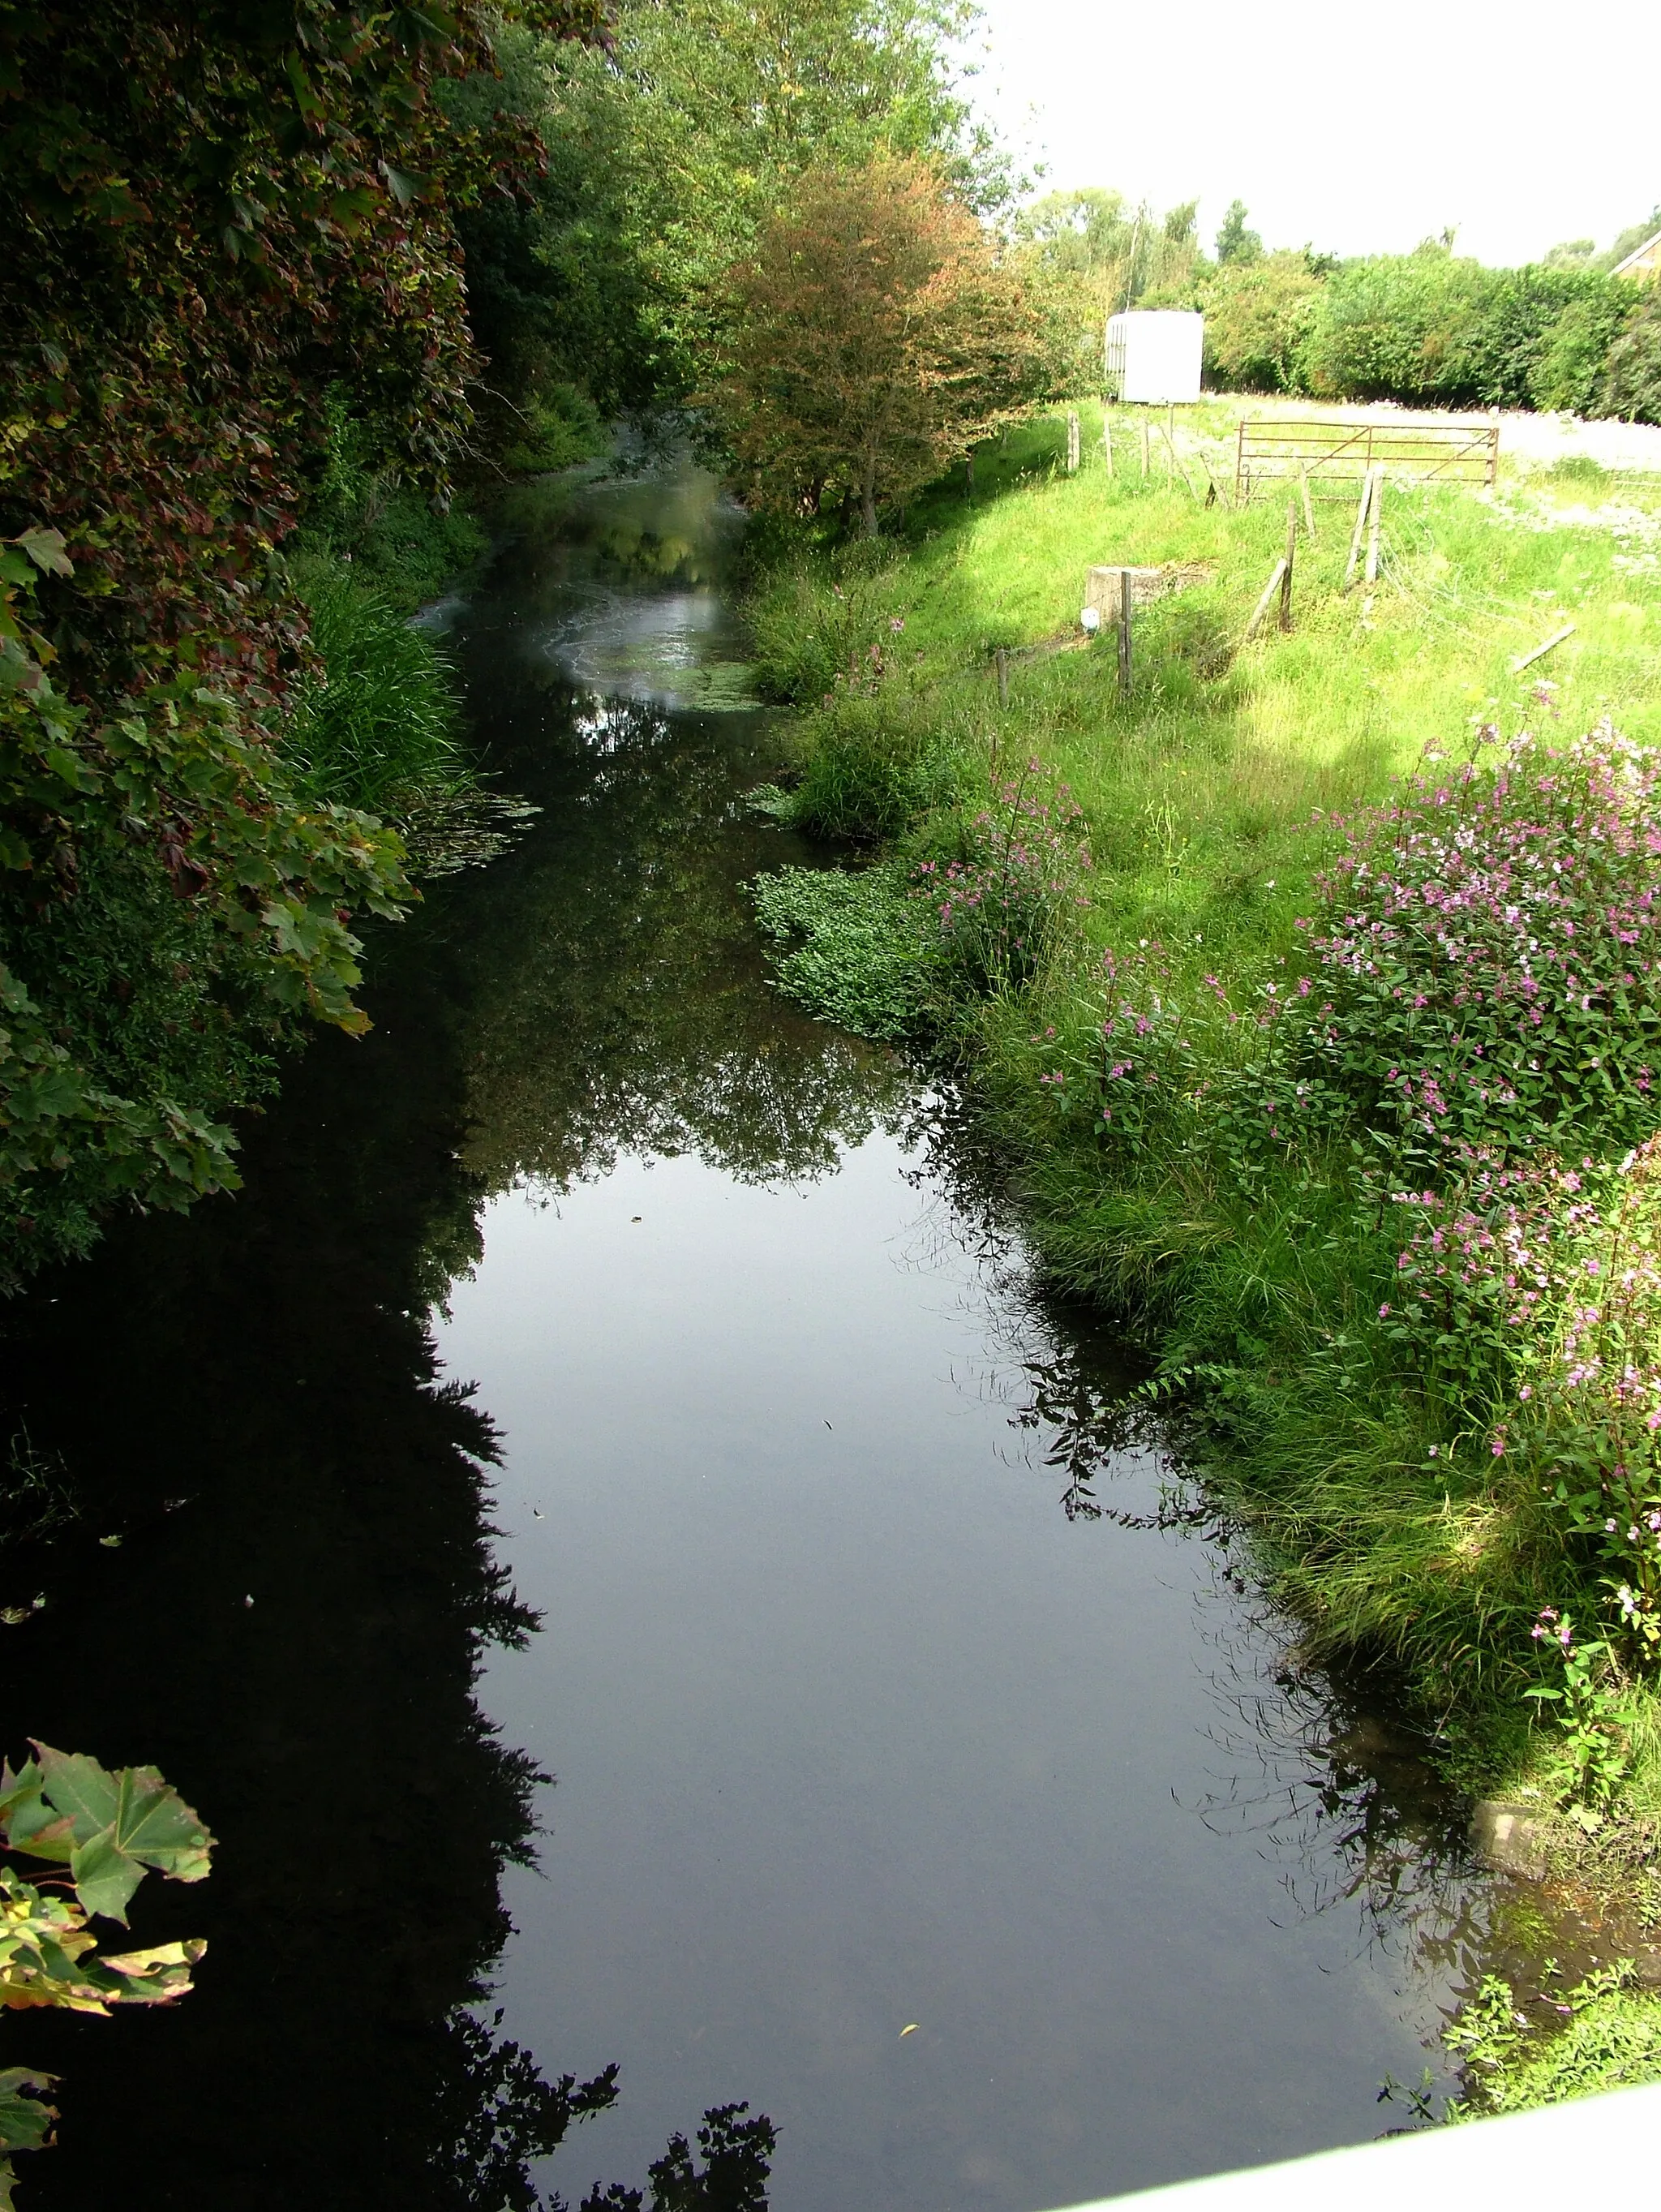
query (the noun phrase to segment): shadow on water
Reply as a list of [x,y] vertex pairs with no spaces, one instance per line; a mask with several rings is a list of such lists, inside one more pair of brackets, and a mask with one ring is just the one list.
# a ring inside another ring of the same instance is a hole
[[[918,1189],[946,1190],[918,1233],[990,1254],[1003,1332],[959,1386],[996,1406],[1008,1456],[1048,1484],[1076,1527],[1111,1516],[1126,1462],[1122,1370],[1112,1343],[1028,1287],[1020,1249],[970,1169],[943,1173],[950,1120],[892,1055],[801,1019],[767,990],[742,885],[759,867],[801,855],[741,803],[776,767],[776,733],[745,702],[742,645],[719,587],[739,519],[689,471],[664,482],[545,484],[506,504],[504,549],[478,594],[442,608],[492,770],[542,810],[521,842],[488,870],[446,880],[410,922],[371,945],[368,1038],[323,1037],[291,1070],[280,1106],[248,1131],[244,1192],[181,1220],[131,1222],[5,1316],[4,1433],[73,1503],[70,1528],[0,1545],[0,1604],[45,1607],[3,1630],[9,1728],[113,1762],[153,1761],[203,1813],[220,1840],[207,1886],[146,1885],[135,1936],[208,1936],[197,1992],[173,2010],[99,2021],[27,2014],[7,2029],[7,2058],[61,2074],[62,2144],[23,2168],[29,2207],[153,2206],[529,2208],[567,2130],[617,2103],[616,2050],[526,2034],[489,1996],[511,1929],[503,1895],[536,1861],[540,1764],[487,1717],[480,1684],[538,1639],[542,1617],[518,1595],[492,1516],[501,1443],[488,1413],[442,1367],[432,1317],[478,1266],[490,1201],[517,1191],[555,1207],[628,1158],[698,1164],[743,1191],[821,1183],[873,1135],[898,1139]],[[1189,1808],[1207,1826],[1249,1830],[1282,1873],[1288,1916],[1354,1911],[1357,1940],[1462,1970],[1481,1936],[1481,1910],[1439,1804],[1405,1749],[1337,1694],[1274,1679],[1279,1632],[1245,1604],[1222,1550],[1203,1632],[1214,1638],[1215,1782]],[[767,2124],[716,2118],[705,2180],[681,2142],[653,2177],[665,2204],[763,2203]],[[1038,2203],[995,2161],[974,2203]],[[800,2203],[835,2201],[823,2162]]]

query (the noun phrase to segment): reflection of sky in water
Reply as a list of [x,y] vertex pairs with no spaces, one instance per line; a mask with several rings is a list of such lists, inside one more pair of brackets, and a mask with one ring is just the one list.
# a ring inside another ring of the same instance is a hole
[[573,565],[558,586],[555,618],[534,632],[530,648],[557,664],[574,682],[614,696],[693,712],[752,708],[743,635],[718,587],[723,556],[741,519],[711,480],[694,471],[676,486],[676,527],[661,527],[662,489],[633,483],[599,483],[585,489],[571,516]]
[[729,613],[713,591],[682,591],[643,599],[591,586],[579,608],[540,641],[540,649],[560,665],[574,681],[615,696],[690,710],[747,708],[756,703],[747,690],[748,669],[742,661]]

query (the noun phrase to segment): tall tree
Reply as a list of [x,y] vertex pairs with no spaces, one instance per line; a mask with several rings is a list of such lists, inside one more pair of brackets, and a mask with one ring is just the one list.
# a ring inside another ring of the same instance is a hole
[[[530,255],[550,277],[549,297],[570,301],[570,330],[581,319],[603,339],[604,374],[620,397],[678,401],[706,380],[722,342],[725,270],[751,250],[761,228],[804,171],[821,166],[857,167],[879,151],[935,160],[967,203],[983,209],[1004,196],[1009,182],[991,138],[973,121],[955,58],[976,12],[970,0],[620,0],[605,49],[547,42],[538,50],[543,81],[535,113],[552,153],[548,176],[523,224]],[[585,356],[562,335],[554,341],[570,375],[584,375]]]
[[1220,265],[1253,260],[1261,256],[1264,249],[1262,237],[1248,228],[1246,222],[1247,210],[1243,201],[1236,198],[1228,209],[1215,240],[1215,258]]
[[877,532],[879,504],[901,499],[1045,386],[1053,362],[1045,312],[993,236],[926,163],[882,154],[857,170],[816,169],[801,179],[786,207],[765,227],[755,253],[733,276],[737,331],[729,373],[712,394],[733,449],[761,498],[778,505],[815,504],[839,489],[857,497],[867,536]]

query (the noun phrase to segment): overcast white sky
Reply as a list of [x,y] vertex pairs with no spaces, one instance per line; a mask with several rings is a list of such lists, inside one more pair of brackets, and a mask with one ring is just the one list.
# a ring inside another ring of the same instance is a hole
[[1590,234],[1602,246],[1661,202],[1661,4],[1624,0],[1398,0],[1367,9],[1337,0],[1281,0],[1275,7],[1228,0],[986,0],[979,94],[1009,136],[1048,165],[1045,185],[1107,185],[1165,206],[1198,195],[1208,247],[1229,200],[1241,197],[1265,242],[1351,253],[1405,249],[1453,224],[1462,249],[1497,265],[1537,258],[1553,242]]

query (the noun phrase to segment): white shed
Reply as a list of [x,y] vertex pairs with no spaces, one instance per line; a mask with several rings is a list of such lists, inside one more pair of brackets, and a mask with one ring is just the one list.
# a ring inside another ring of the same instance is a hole
[[1198,313],[1166,310],[1130,311],[1111,318],[1107,325],[1106,368],[1109,386],[1119,400],[1127,403],[1196,402],[1200,396],[1203,319]]

